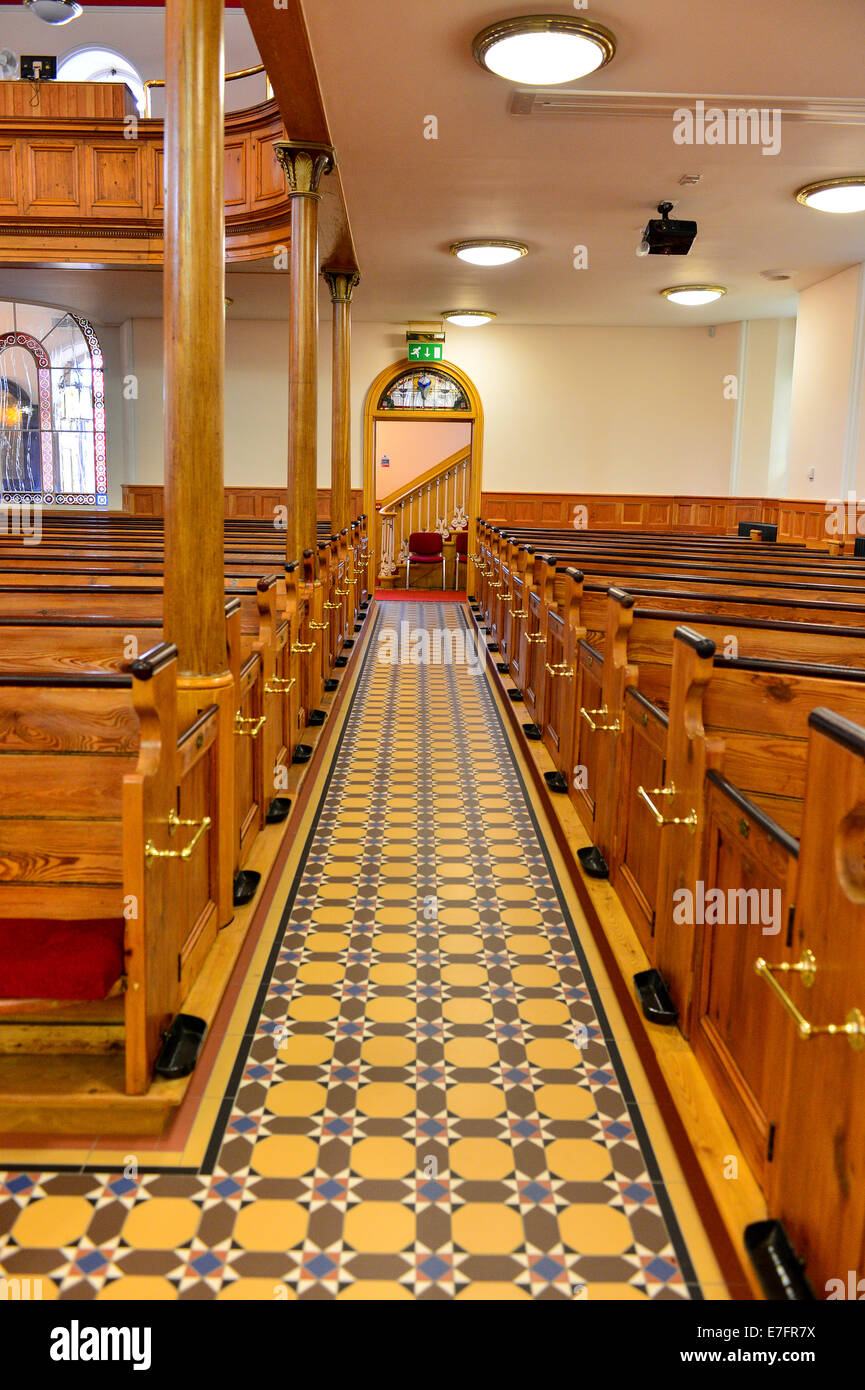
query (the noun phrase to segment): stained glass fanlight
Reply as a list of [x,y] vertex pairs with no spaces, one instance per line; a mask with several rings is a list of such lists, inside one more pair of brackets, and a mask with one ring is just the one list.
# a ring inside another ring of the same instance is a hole
[[470,405],[465,393],[459,383],[445,372],[426,370],[409,370],[394,379],[382,394],[378,404],[378,410],[470,411]]
[[63,308],[5,302],[0,304],[0,499],[4,503],[85,506],[108,506],[103,356],[97,336],[87,320]]

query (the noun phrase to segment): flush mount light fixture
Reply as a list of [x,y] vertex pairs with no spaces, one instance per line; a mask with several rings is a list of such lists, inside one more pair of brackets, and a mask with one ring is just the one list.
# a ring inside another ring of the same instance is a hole
[[520,242],[495,239],[456,241],[450,248],[450,253],[462,260],[478,266],[499,266],[520,259],[528,254],[528,247]]
[[691,285],[687,286],[669,287],[659,291],[665,298],[674,303],[687,306],[697,306],[707,304],[724,296],[727,292],[724,287],[707,285]]
[[795,195],[797,202],[814,209],[835,213],[849,213],[865,211],[865,175],[857,175],[811,183],[800,188]]
[[578,80],[610,62],[616,51],[615,37],[608,29],[598,24],[567,15],[531,15],[499,21],[485,28],[473,40],[473,54],[476,61],[487,70],[510,81],[530,86],[550,86]]
[[452,309],[442,312],[442,318],[456,326],[465,327],[481,326],[493,320],[497,316],[493,311],[469,309]]
[[760,272],[761,277],[771,282],[786,281],[791,279],[791,273],[782,270],[774,269],[768,269]]
[[44,22],[54,25],[63,25],[80,16],[83,12],[83,7],[74,0],[24,0],[24,6],[37,17]]

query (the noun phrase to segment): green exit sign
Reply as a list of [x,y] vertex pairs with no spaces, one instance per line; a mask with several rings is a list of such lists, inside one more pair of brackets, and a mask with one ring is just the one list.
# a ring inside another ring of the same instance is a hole
[[439,343],[415,343],[409,342],[407,355],[410,361],[425,362],[435,362],[443,360],[443,345]]

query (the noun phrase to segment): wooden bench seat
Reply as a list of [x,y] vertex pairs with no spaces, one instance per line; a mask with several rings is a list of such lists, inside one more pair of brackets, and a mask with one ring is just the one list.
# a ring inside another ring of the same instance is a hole
[[[212,889],[215,845],[209,836],[217,711],[209,708],[188,728],[179,728],[176,649],[161,643],[132,664],[130,673],[47,677],[0,674],[0,777],[4,790],[0,828],[0,880],[3,902],[0,935],[8,941],[17,928],[17,947],[0,963],[0,1051],[17,1049],[21,1029],[47,1013],[54,1022],[80,1023],[87,1034],[87,1049],[124,1051],[126,1092],[139,1095],[148,1089],[164,1029],[180,1008],[217,933],[217,911]],[[102,1016],[76,1008],[75,1000],[108,1002]],[[175,846],[189,847],[190,854],[175,858]]]

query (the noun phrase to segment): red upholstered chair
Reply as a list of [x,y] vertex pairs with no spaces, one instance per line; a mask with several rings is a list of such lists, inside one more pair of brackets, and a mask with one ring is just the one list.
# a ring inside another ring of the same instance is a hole
[[442,590],[445,584],[445,561],[443,545],[443,537],[437,532],[412,532],[409,537],[409,552],[406,562],[406,588],[410,588],[410,568],[412,561],[423,563],[432,563],[440,559],[442,568]]
[[459,590],[459,575],[460,561],[462,557],[465,564],[467,575],[467,561],[468,531],[460,531],[455,534],[455,583],[454,588]]

